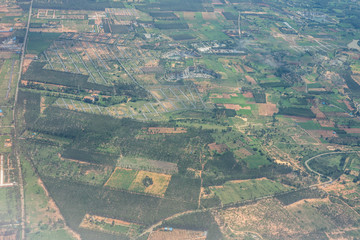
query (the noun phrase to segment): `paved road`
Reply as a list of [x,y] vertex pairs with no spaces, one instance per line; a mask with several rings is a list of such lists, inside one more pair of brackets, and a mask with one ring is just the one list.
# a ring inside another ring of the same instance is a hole
[[[15,98],[14,102],[13,113],[14,126],[15,130],[14,136],[14,140],[17,145],[16,126],[16,108],[18,96],[19,83],[21,79],[22,72],[24,59],[25,55],[29,29],[31,20],[32,10],[33,0],[31,0],[26,30],[24,41],[22,48],[20,63],[18,76],[15,94]],[[15,154],[17,162],[19,178],[18,181],[20,182],[18,183],[20,190],[20,194],[21,214],[21,240],[25,240],[25,226],[26,220],[25,209],[24,188],[22,173],[21,164],[18,152],[15,149]],[[17,147],[16,145],[15,148]]]

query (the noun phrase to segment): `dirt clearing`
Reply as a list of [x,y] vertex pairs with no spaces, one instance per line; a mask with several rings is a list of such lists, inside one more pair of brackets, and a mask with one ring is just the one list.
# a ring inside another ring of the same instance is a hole
[[259,115],[262,116],[273,116],[275,112],[276,113],[278,112],[278,108],[277,108],[276,104],[272,103],[260,103],[258,104],[259,108]]
[[256,85],[257,84],[256,80],[252,77],[248,75],[245,76],[245,77],[247,81],[251,83],[252,84]]
[[215,12],[202,12],[202,16],[204,20],[217,20],[217,17]]
[[159,127],[149,127],[147,130],[148,133],[151,134],[169,134],[186,133],[187,131],[187,129],[182,127],[173,128]]
[[211,143],[212,144],[208,144],[208,148],[209,147],[211,151],[217,151],[218,153],[222,153],[226,151],[228,149],[227,145],[223,144]]

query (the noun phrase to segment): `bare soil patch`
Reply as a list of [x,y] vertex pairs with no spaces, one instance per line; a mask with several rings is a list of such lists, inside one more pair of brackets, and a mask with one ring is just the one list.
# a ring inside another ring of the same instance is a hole
[[43,96],[41,97],[40,106],[40,113],[43,113],[46,108],[45,101],[45,97]]
[[252,68],[245,65],[243,65],[244,70],[249,73],[253,73],[254,72],[254,68],[253,70]]
[[202,16],[204,20],[217,20],[217,16],[216,16],[215,12],[202,12]]
[[164,108],[169,109],[173,110],[174,108],[174,106],[169,102],[162,102],[162,104],[166,107]]
[[360,75],[352,75],[352,77],[354,80],[355,81],[359,84],[360,84]]
[[258,104],[259,108],[259,115],[262,116],[273,116],[275,112],[276,113],[278,112],[278,108],[277,108],[276,104],[272,103],[260,103]]
[[287,117],[292,119],[297,122],[307,122],[313,119],[309,118],[301,117],[294,116],[284,115],[284,117]]
[[334,122],[330,120],[318,120],[318,123],[323,127],[334,127]]
[[244,71],[242,67],[238,64],[234,64],[235,69],[240,73],[244,73]]
[[242,106],[235,104],[223,104],[223,106],[227,109],[232,109],[238,111],[236,110],[241,110],[245,109],[247,110],[251,110],[251,107],[249,106],[242,107]]
[[251,83],[252,84],[256,85],[257,84],[256,80],[252,77],[248,75],[245,76],[245,77],[247,81]]
[[360,128],[345,128],[342,130],[346,131],[346,132],[351,134],[352,133],[356,134],[360,134]]
[[241,149],[235,151],[235,155],[241,158],[244,158],[253,154],[245,148],[241,148]]
[[318,138],[322,137],[325,138],[337,137],[336,133],[334,134],[335,133],[331,130],[308,130],[312,135]]
[[347,100],[342,101],[344,102],[347,107],[350,111],[354,111],[355,109],[351,106],[349,101]]
[[253,92],[245,92],[247,93],[243,93],[242,95],[247,98],[254,98],[253,94],[251,93]]
[[3,51],[1,51],[0,54],[0,59],[9,59],[13,56],[13,52]]
[[182,133],[186,133],[187,131],[187,129],[182,127],[173,128],[161,127],[149,127],[147,130],[148,133],[151,134],[171,134]]
[[161,100],[165,97],[163,95],[158,92],[154,90],[150,90],[150,92],[154,95],[156,95],[154,96],[160,100]]
[[317,119],[325,119],[326,117],[326,115],[322,112],[319,110],[319,108],[312,106],[311,109],[311,111],[315,114]]
[[209,146],[210,150],[215,151],[219,152],[217,153],[222,153],[226,151],[229,148],[224,144],[210,143],[212,144],[208,144],[208,148]]
[[14,229],[1,229],[0,232],[0,240],[15,240],[17,239],[16,235],[17,237],[17,231]]
[[195,13],[193,12],[183,12],[184,19],[189,20],[194,20],[195,18]]

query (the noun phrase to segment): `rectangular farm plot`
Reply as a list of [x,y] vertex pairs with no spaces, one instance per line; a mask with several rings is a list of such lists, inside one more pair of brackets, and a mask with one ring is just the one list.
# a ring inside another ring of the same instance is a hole
[[224,185],[220,186],[214,186],[209,188],[213,191],[220,199],[223,204],[227,204],[232,203],[258,198],[264,196],[266,196],[285,191],[290,190],[291,188],[280,183],[272,181],[263,177],[262,179],[233,181],[227,181]]
[[178,168],[176,163],[167,162],[137,157],[123,157],[118,160],[118,167],[128,168],[136,170],[149,170],[153,172],[163,173],[170,174],[174,174],[178,172]]
[[113,173],[105,184],[105,186],[108,186],[112,188],[122,189],[127,190],[133,181],[136,177],[137,173],[137,171],[129,169],[120,168],[116,168]]
[[87,214],[86,214],[83,219],[80,225],[81,228],[85,228],[90,229],[95,231],[99,231],[112,234],[123,234],[129,236],[133,236],[138,234],[141,226],[133,223],[123,221],[118,219],[114,219],[110,218]]
[[[171,177],[171,175],[156,173],[145,171],[139,171],[136,177],[136,178],[130,186],[128,190],[132,191],[149,193],[150,194],[159,195],[163,196],[169,184]],[[148,184],[145,183],[146,179],[149,179],[149,181],[152,181],[152,184],[146,183]],[[146,185],[149,184],[148,186]]]
[[113,188],[127,190],[135,192],[143,193],[147,193],[155,195],[163,196],[169,184],[172,175],[151,172],[147,171],[139,171],[128,169],[120,168],[116,168],[115,170],[109,179],[104,185]]

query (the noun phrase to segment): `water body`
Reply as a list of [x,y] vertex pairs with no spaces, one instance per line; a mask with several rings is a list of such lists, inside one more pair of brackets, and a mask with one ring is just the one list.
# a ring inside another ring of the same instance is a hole
[[351,49],[356,49],[360,51],[360,46],[358,44],[359,40],[354,40],[348,44],[347,47]]

